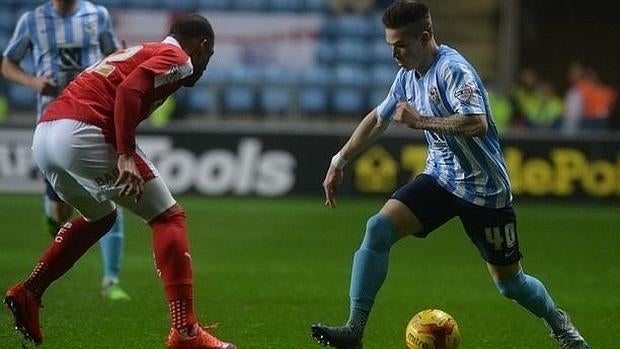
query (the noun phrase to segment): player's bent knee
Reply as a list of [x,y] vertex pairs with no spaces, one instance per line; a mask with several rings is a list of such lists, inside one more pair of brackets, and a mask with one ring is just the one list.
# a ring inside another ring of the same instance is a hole
[[392,223],[385,215],[378,213],[368,219],[364,239],[361,247],[376,252],[387,252],[397,240],[394,232],[394,228]]
[[105,201],[100,203],[89,203],[82,205],[76,205],[78,212],[83,216],[86,221],[91,222],[96,222],[113,215],[116,220],[116,205],[109,201]]
[[140,200],[136,201],[133,197],[118,197],[113,200],[126,209],[127,209],[139,217],[145,222],[147,223],[152,221],[174,207],[178,205],[172,196],[167,186],[161,177],[157,177],[144,183],[144,191]]
[[115,223],[117,216],[117,212],[115,208],[113,211],[101,217],[95,219],[87,217],[83,215],[81,216],[89,223],[101,228],[101,231],[105,233],[106,232],[110,230]]
[[73,209],[70,205],[61,201],[49,201],[49,205],[50,209],[49,210],[50,216],[53,220],[62,224],[70,219]]
[[186,219],[186,215],[185,211],[182,207],[178,205],[174,205],[174,206],[170,208],[153,219],[148,223],[151,225],[155,224],[168,223],[175,223],[184,224]]

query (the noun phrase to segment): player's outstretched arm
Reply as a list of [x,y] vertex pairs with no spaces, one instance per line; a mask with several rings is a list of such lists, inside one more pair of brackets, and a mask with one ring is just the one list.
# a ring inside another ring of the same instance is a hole
[[339,169],[332,165],[330,165],[328,169],[324,180],[323,185],[325,196],[325,206],[332,208],[336,208],[336,203],[335,194],[337,190],[340,186],[342,182],[343,174],[343,170]]
[[114,107],[114,123],[116,139],[116,150],[118,154],[126,154],[131,155],[135,153],[136,145],[135,135],[136,129],[141,119],[141,113],[143,105],[143,101],[154,89],[154,78],[152,72],[138,67],[129,74],[122,83],[117,86]]
[[335,194],[340,187],[343,175],[343,169],[347,162],[359,154],[377,139],[384,131],[387,128],[388,122],[382,122],[378,116],[376,108],[364,117],[342,149],[333,157],[324,179],[323,186],[326,200],[325,205],[332,208],[336,208]]
[[119,196],[135,196],[136,201],[140,199],[143,189],[144,182],[135,162],[136,147],[135,132],[141,117],[140,112],[142,108],[142,100],[153,91],[154,87],[152,73],[145,69],[139,67],[133,70],[117,88],[114,109],[114,121],[116,140],[116,150],[118,155],[117,166],[119,172],[119,176],[114,186],[120,188]]

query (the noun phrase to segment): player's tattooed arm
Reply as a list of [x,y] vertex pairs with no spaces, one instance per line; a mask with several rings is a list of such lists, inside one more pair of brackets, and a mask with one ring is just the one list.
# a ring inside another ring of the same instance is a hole
[[462,114],[456,114],[451,116],[443,118],[434,117],[422,118],[418,124],[418,128],[442,134],[448,134],[465,137],[473,137],[485,135],[487,128],[486,115],[471,115],[467,116]]
[[401,123],[415,129],[422,129],[441,134],[448,134],[465,137],[472,137],[481,136],[486,133],[488,126],[486,119],[486,115],[471,115],[455,114],[448,117],[422,117],[416,109],[406,102],[402,102],[397,105],[394,117],[394,121]]

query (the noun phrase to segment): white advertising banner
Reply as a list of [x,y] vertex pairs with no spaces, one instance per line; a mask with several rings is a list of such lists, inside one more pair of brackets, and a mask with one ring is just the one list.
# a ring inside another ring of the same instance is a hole
[[115,10],[111,16],[114,22],[114,29],[118,39],[125,42],[127,46],[137,45],[146,42],[152,42],[161,41],[168,33],[171,23],[172,17],[169,12],[165,11],[147,10]]
[[[173,144],[175,139],[179,141],[183,138],[165,135],[140,135],[136,141],[154,164],[173,193],[196,192],[207,195],[253,195],[271,197],[286,195],[292,190],[295,184],[296,159],[293,154],[282,149],[266,149],[263,141],[258,137],[246,137],[239,135],[220,138],[229,140],[228,144],[218,147],[215,142],[208,143],[209,147],[202,149]],[[0,129],[0,193],[44,193],[44,183],[38,170],[32,159],[31,143],[33,131],[21,129]],[[203,138],[199,133],[189,137],[193,145],[197,139]]]
[[216,33],[216,44],[214,62],[218,66],[253,65],[276,65],[281,67],[298,68],[306,68],[315,64],[315,53],[317,40],[322,23],[322,19],[319,15],[302,14],[244,13],[210,13],[209,17]]
[[[331,154],[342,145],[344,134],[336,133],[329,134],[301,133],[297,130],[229,131],[222,130],[200,131],[188,129],[144,132],[137,138],[140,146],[148,155],[173,193],[189,193],[217,196],[225,195],[271,197],[291,195],[322,195],[321,182]],[[514,194],[521,198],[536,199],[546,202],[550,199],[581,200],[593,203],[618,203],[620,199],[620,140],[616,137],[584,139],[555,138],[547,135],[540,138],[505,137],[503,146]],[[381,141],[355,159],[343,180],[341,191],[343,195],[360,194],[387,195],[424,169],[428,149],[422,136],[388,134]],[[31,157],[32,131],[28,129],[0,128],[0,192],[43,193],[43,183]]]
[[[241,12],[209,12],[204,14],[210,21],[214,29],[216,39],[215,46],[215,54],[211,63],[214,67],[259,66],[276,65],[282,67],[301,69],[315,64],[315,53],[318,36],[322,26],[323,19],[320,15],[308,14],[259,13]],[[164,11],[130,10],[114,12],[115,28],[118,37],[129,45],[134,45],[142,42],[159,41],[166,35],[175,14]]]

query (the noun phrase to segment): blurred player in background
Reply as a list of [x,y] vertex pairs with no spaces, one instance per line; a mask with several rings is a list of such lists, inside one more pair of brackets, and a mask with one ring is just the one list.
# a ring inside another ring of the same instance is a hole
[[62,199],[77,209],[82,215],[65,224],[27,279],[13,286],[6,292],[5,301],[13,313],[17,327],[28,338],[39,344],[43,340],[39,324],[39,305],[45,289],[55,280],[62,276],[116,221],[117,211],[116,203],[123,206],[144,220],[152,229],[153,246],[157,272],[161,276],[167,297],[172,324],[167,343],[168,348],[235,349],[234,345],[220,341],[200,326],[193,309],[193,280],[188,240],[186,234],[186,218],[184,210],[178,205],[152,163],[136,145],[135,134],[138,124],[149,116],[154,109],[182,86],[193,86],[202,75],[214,51],[214,32],[206,18],[194,14],[179,16],[173,24],[169,36],[162,42],[145,44],[124,49],[106,57],[80,74],[46,110],[39,121],[33,139],[33,153],[36,164]]
[[344,166],[377,138],[392,120],[414,129],[424,130],[429,150],[424,172],[397,190],[378,213],[369,219],[361,246],[354,255],[350,288],[350,318],[343,327],[331,327],[320,324],[312,324],[312,334],[320,343],[342,349],[361,348],[364,329],[376,296],[387,274],[390,248],[400,239],[410,235],[424,237],[453,217],[459,217],[469,237],[487,263],[488,270],[501,294],[515,301],[545,322],[562,349],[585,349],[589,347],[566,313],[557,308],[542,282],[523,272],[509,178],[483,84],[475,70],[456,50],[444,45],[439,46],[434,39],[430,11],[425,5],[411,1],[401,0],[391,5],[383,15],[386,39],[400,68],[387,98],[361,121],[346,144],[332,159],[323,184],[328,207],[335,207],[335,193],[341,184]]
[[[105,8],[86,1],[66,0],[52,0],[22,15],[18,22],[13,36],[4,52],[2,63],[2,73],[7,79],[30,88],[38,94],[37,113],[38,117],[77,74],[100,59],[104,55],[114,52],[118,47],[108,12]],[[122,211],[119,211],[116,222],[109,232],[102,237],[100,241],[104,270],[101,292],[104,297],[114,300],[128,300],[129,296],[119,285],[119,277],[124,239]],[[47,228],[50,234],[55,237],[61,227],[71,216],[73,211],[71,206],[63,201],[54,191],[50,184],[46,181],[46,193],[44,202]],[[27,73],[20,67],[20,63],[31,52],[33,56],[35,67],[34,75]]]

